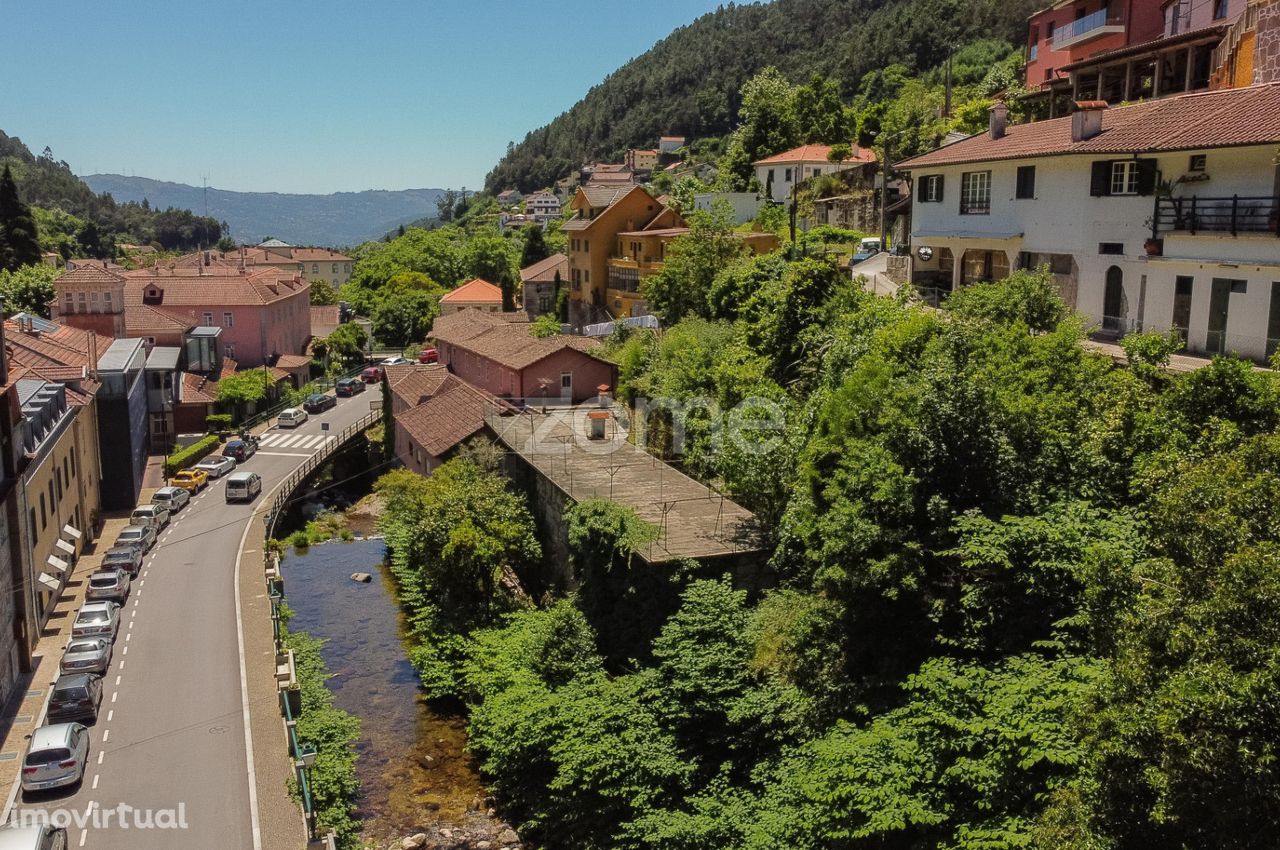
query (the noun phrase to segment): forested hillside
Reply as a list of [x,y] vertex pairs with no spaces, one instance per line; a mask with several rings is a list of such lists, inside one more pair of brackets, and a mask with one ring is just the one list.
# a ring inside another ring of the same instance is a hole
[[944,62],[949,49],[984,39],[1021,40],[1027,16],[1042,4],[1037,0],[779,0],[773,4],[728,5],[680,29],[590,89],[585,97],[562,115],[512,147],[485,180],[490,194],[511,186],[527,191],[547,186],[590,159],[619,159],[626,147],[654,145],[659,134],[674,133],[695,137],[722,136],[737,125],[743,84],[765,67],[775,66],[793,83],[805,82],[816,73],[836,80],[846,100],[856,94],[868,73],[896,63],[914,74]]
[[214,246],[224,234],[219,220],[195,215],[188,209],[154,209],[147,203],[119,203],[108,194],[97,194],[73,173],[68,163],[56,160],[48,147],[40,156],[34,155],[19,138],[9,136],[0,130],[0,166],[10,165],[22,200],[33,208],[42,248],[66,256],[114,257],[116,244],[158,244],[162,249],[183,250]]

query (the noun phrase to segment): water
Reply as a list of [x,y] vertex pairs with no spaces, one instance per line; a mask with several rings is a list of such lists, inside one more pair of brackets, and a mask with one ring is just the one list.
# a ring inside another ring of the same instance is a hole
[[[333,676],[328,682],[337,706],[361,718],[362,726],[357,773],[361,783],[358,814],[364,822],[365,839],[382,842],[434,823],[459,824],[485,790],[473,762],[465,749],[465,719],[460,715],[437,711],[422,695],[415,672],[407,659],[403,617],[395,600],[392,582],[383,564],[386,549],[380,539],[318,545],[302,553],[288,552],[283,563],[288,605],[296,613],[289,626],[328,641],[321,652]],[[368,584],[354,583],[349,575],[359,571],[372,573],[375,580]]]

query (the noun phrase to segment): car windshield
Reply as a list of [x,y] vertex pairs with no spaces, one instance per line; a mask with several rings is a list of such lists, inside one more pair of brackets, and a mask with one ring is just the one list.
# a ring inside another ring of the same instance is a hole
[[144,533],[140,530],[126,530],[121,532],[118,539],[127,540],[141,539]]
[[66,687],[59,689],[55,689],[54,698],[64,700],[80,700],[87,697],[87,689],[82,686],[77,686],[73,687]]
[[133,559],[131,554],[126,552],[118,552],[114,553],[108,553],[104,559],[104,563],[130,563]]
[[77,623],[83,623],[87,624],[94,623],[103,623],[109,621],[109,615],[104,611],[92,611],[90,612],[81,612],[77,619]]
[[112,573],[107,575],[91,576],[90,583],[92,587],[114,587],[118,582],[118,577]]
[[65,748],[54,748],[35,751],[28,754],[25,761],[26,766],[39,766],[46,765],[62,761],[70,758],[71,752]]
[[70,643],[67,648],[67,653],[76,653],[95,652],[99,650],[100,644],[95,641],[82,641]]

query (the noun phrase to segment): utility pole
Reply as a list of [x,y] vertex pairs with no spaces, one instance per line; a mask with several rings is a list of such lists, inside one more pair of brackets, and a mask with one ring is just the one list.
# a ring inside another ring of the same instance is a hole
[[945,96],[943,114],[943,118],[950,118],[952,107],[952,59],[954,52],[954,44],[948,44],[948,51],[945,68]]
[[880,247],[882,251],[887,250],[887,184],[889,173],[889,146],[891,141],[901,135],[901,131],[884,135],[882,147],[880,201]]

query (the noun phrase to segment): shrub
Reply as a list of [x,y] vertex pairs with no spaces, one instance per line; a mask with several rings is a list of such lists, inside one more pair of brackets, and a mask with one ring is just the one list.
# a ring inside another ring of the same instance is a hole
[[233,417],[229,414],[212,414],[207,417],[206,422],[206,426],[210,432],[229,431],[232,425]]
[[187,467],[203,458],[219,445],[221,441],[218,436],[210,434],[204,437],[195,443],[170,455],[165,462],[165,471],[167,475],[171,475],[177,471]]

